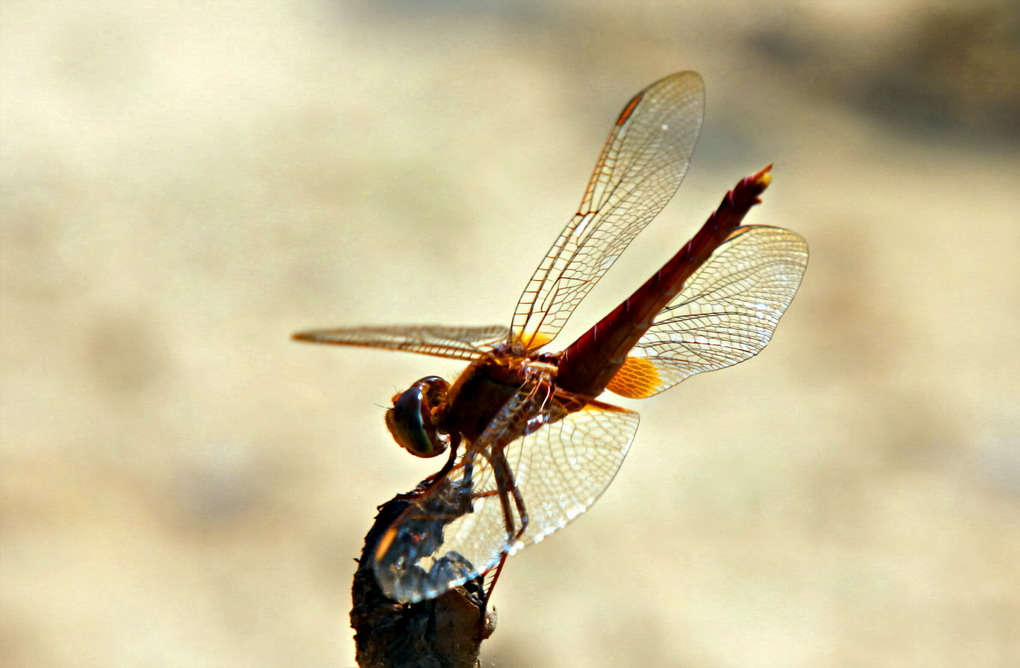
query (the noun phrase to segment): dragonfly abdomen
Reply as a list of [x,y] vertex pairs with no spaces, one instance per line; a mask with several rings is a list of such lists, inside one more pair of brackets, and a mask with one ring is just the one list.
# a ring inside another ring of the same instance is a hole
[[598,396],[626,361],[628,353],[653,323],[655,316],[679,294],[688,279],[737,228],[751,207],[760,202],[759,197],[771,182],[770,165],[754,175],[741,180],[734,189],[728,192],[719,206],[695,236],[629,297],[563,351],[559,364],[557,384],[566,390],[590,397]]

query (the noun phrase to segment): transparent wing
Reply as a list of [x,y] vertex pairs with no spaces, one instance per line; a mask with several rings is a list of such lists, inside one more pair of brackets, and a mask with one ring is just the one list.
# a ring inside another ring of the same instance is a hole
[[509,548],[512,553],[555,532],[583,513],[599,498],[615,477],[630,447],[639,424],[639,413],[590,399],[580,411],[573,412],[512,444],[507,449],[507,457],[515,471],[516,484],[523,496],[529,525],[520,540]]
[[632,99],[616,121],[598,161],[577,213],[566,226],[532,276],[517,305],[511,328],[526,350],[534,350],[553,339],[579,303],[644,227],[657,215],[677,190],[686,172],[703,121],[704,89],[700,76],[694,72],[682,72],[663,79],[647,88]]
[[300,341],[327,344],[397,350],[453,359],[472,360],[503,342],[507,339],[509,330],[503,325],[468,327],[428,326],[412,325],[355,327],[307,331],[294,334],[291,338]]
[[[534,418],[554,420],[528,435],[510,442],[505,448],[473,448],[465,459],[399,518],[377,547],[375,571],[385,594],[397,600],[412,602],[434,597],[494,568],[504,554],[512,553],[553,533],[587,510],[613,480],[629,448],[638,424],[638,414],[592,400],[577,412],[557,415],[556,409],[545,413],[532,411]],[[526,531],[514,540],[527,517]],[[514,488],[523,505],[523,514],[515,499]]]
[[808,248],[803,238],[791,231],[770,226],[747,226],[738,228],[691,278],[676,298],[656,316],[654,323],[636,345],[626,362],[606,388],[629,398],[641,398],[654,395],[695,374],[727,367],[753,357],[767,345],[781,317],[797,292],[808,261]]

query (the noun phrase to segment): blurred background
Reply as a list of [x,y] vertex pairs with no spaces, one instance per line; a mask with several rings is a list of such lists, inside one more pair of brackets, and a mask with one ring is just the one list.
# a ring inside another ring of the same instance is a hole
[[630,95],[674,70],[700,70],[709,91],[704,131],[683,189],[580,308],[563,340],[587,327],[639,284],[688,238],[738,179],[774,161],[775,182],[749,221],[792,228],[807,238],[813,255],[802,289],[765,354],[741,366],[696,378],[648,402],[619,401],[642,412],[642,425],[626,465],[600,502],[573,526],[511,559],[493,599],[500,622],[482,657],[485,666],[1003,666],[1020,664],[1020,270],[1020,221],[1014,201],[1020,176],[1020,13],[1013,2],[469,2],[28,2],[11,0],[0,9],[1,242],[0,663],[6,666],[353,666],[349,582],[375,507],[437,468],[394,447],[381,419],[390,395],[424,375],[456,376],[458,363],[393,353],[301,346],[287,336],[307,327],[389,323],[507,324],[520,290],[577,203],[609,127]]

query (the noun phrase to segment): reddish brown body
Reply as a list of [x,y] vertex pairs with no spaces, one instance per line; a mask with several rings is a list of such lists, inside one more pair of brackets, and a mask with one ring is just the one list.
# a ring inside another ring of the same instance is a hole
[[650,397],[698,373],[724,368],[754,356],[768,343],[781,316],[795,295],[808,260],[806,242],[796,234],[776,227],[739,225],[772,179],[768,167],[738,183],[695,236],[628,298],[560,353],[541,352],[554,339],[580,302],[636,236],[668,202],[683,178],[701,127],[704,99],[703,82],[695,72],[680,72],[656,82],[633,97],[615,121],[578,208],[533,273],[514,310],[510,327],[380,326],[318,330],[294,335],[302,341],[407,351],[466,361],[468,366],[451,385],[437,376],[426,376],[395,397],[385,420],[396,442],[417,457],[434,457],[449,449],[447,464],[433,476],[427,493],[415,499],[379,540],[374,552],[374,570],[385,595],[402,602],[422,601],[499,567],[514,550],[539,541],[585,512],[614,479],[640,422],[637,413],[596,399],[607,389],[627,398]]
[[522,364],[527,358],[508,358],[498,349],[469,365],[458,377],[451,387],[447,401],[446,423],[450,431],[462,434],[470,442],[475,441],[499,410],[522,385]]

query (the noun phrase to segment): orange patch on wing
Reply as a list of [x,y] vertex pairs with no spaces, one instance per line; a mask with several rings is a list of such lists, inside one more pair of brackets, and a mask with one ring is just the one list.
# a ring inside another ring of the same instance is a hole
[[660,391],[663,380],[655,365],[647,359],[636,357],[628,357],[624,364],[608,384],[607,389],[621,396],[629,398],[643,398],[651,396]]
[[546,345],[554,339],[542,333],[537,332],[530,337],[525,344],[525,348],[528,352],[532,352]]

